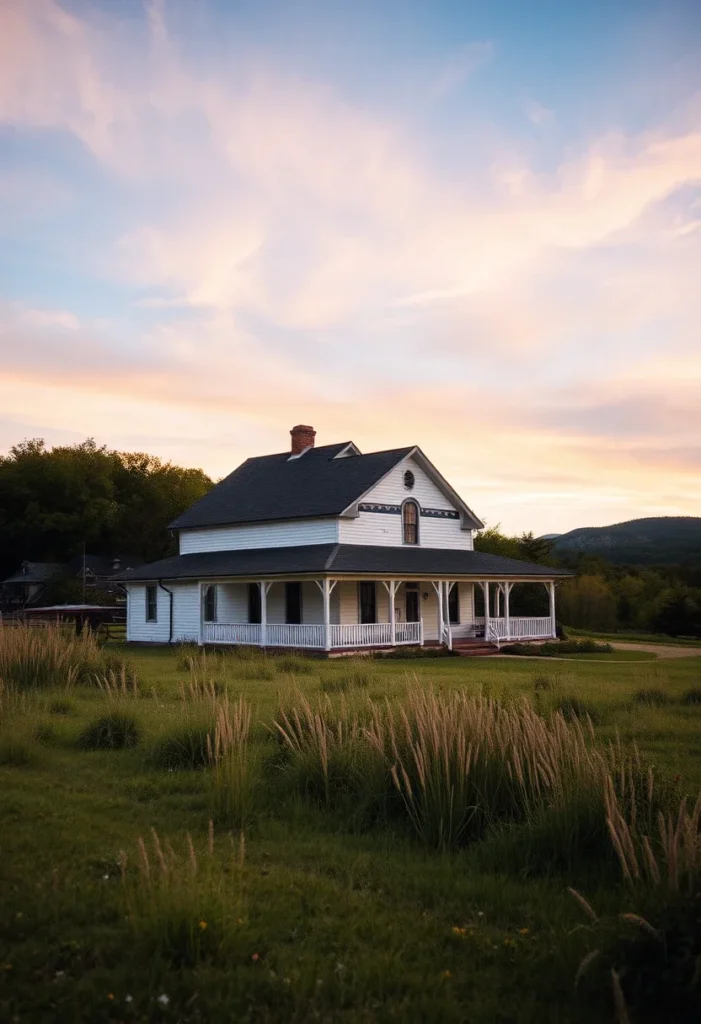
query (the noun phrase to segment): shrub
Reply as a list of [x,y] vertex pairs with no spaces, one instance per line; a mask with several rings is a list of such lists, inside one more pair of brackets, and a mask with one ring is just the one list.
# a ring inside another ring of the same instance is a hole
[[139,729],[137,721],[132,715],[116,710],[111,710],[87,726],[80,736],[78,741],[80,748],[93,750],[102,749],[121,749],[135,746],[139,739]]
[[683,694],[681,700],[683,704],[688,705],[701,704],[701,687],[687,689]]
[[120,851],[121,876],[128,919],[137,945],[147,957],[160,957],[172,968],[191,966],[201,961],[220,961],[230,964],[233,953],[232,944],[241,933],[243,906],[243,870],[245,847],[242,833],[238,844],[232,844],[224,861],[215,848],[213,825],[210,821],[208,844],[204,850],[197,851],[190,835],[186,833],[186,850],[178,854],[168,840],[163,844],[155,830],[151,830],[151,842],[149,846],[140,837],[137,843],[137,854],[132,863],[124,851]]
[[659,688],[653,687],[639,690],[633,696],[633,702],[647,706],[663,706],[669,703],[669,697]]
[[612,653],[613,647],[608,643],[599,643],[589,639],[565,640],[553,642],[546,642],[541,644],[519,643],[510,643],[502,648],[502,653],[521,656],[554,657],[572,654],[583,654]]
[[149,763],[154,767],[171,771],[204,769],[210,763],[207,746],[210,733],[213,728],[213,719],[205,720],[193,720],[182,723],[174,732],[164,735],[154,744],[149,757]]
[[251,719],[251,707],[241,697],[233,706],[226,700],[219,704],[213,732],[207,738],[207,753],[212,772],[215,812],[216,819],[242,830],[250,816],[252,805],[252,779],[248,743]]
[[600,715],[597,709],[592,706],[587,704],[575,696],[569,696],[560,700],[556,706],[555,710],[559,712],[563,716],[566,721],[570,722],[576,719],[584,719],[589,718],[593,724],[598,724],[600,721]]
[[395,660],[431,659],[457,656],[457,652],[444,647],[400,646],[392,650],[386,652],[378,651],[373,653],[373,657],[380,659]]

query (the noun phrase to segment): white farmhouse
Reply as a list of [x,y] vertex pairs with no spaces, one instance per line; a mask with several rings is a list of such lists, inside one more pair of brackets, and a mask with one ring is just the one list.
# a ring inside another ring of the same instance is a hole
[[[301,424],[291,429],[291,451],[249,459],[170,525],[179,534],[179,554],[117,576],[128,593],[127,637],[130,642],[256,645],[271,648],[300,648],[332,653],[367,648],[443,644],[466,652],[504,641],[555,637],[555,581],[568,574],[556,569],[473,551],[473,532],[484,525],[417,446],[364,454],[351,442],[315,447],[315,430]],[[510,611],[511,590],[517,582],[545,586],[548,596],[541,617],[518,617]]]

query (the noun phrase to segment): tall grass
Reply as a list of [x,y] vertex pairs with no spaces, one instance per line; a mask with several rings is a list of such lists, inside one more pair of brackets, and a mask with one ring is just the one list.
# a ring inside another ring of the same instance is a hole
[[215,813],[216,819],[242,830],[250,817],[252,806],[253,775],[248,742],[251,720],[251,707],[242,697],[232,705],[226,697],[217,707],[213,732],[207,736],[207,754],[212,773]]
[[110,670],[119,672],[128,670],[122,659],[103,650],[89,630],[84,630],[79,636],[64,627],[54,626],[39,628],[21,625],[16,627],[0,629],[0,678],[22,691],[94,683],[95,678]]
[[273,724],[273,730],[280,742],[286,758],[286,771],[294,786],[301,792],[330,806],[333,797],[341,789],[351,788],[358,783],[357,757],[363,736],[358,715],[350,712],[345,700],[337,710],[328,696],[315,707],[304,695],[298,693],[295,706],[287,710],[281,710]]
[[[701,889],[701,792],[690,810],[687,798],[682,798],[676,810],[659,810],[656,815],[648,814],[647,819],[640,819],[635,791],[629,787],[627,800],[622,800],[612,777],[608,776],[605,783],[605,799],[607,827],[625,880],[630,884],[665,888],[673,892],[685,891],[691,897]],[[654,779],[650,772],[648,783],[647,804],[653,806]]]
[[129,858],[124,850],[120,851],[121,876],[128,918],[136,941],[147,955],[160,957],[174,967],[191,965],[201,961],[224,958],[231,950],[243,912],[243,877],[245,846],[242,832],[238,842],[227,836],[223,855],[215,847],[214,828],[210,820],[207,844],[198,851],[189,833],[185,836],[185,849],[177,852],[168,839],[163,842],[155,830],[151,830],[150,843],[138,838],[136,855]]

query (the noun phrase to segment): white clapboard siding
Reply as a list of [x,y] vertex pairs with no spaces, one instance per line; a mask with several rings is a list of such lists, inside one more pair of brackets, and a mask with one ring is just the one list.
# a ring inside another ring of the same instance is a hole
[[[392,470],[381,482],[363,497],[362,503],[399,505],[406,499],[410,497],[416,500],[420,507],[456,511],[450,500],[412,459],[406,459]],[[402,517],[396,514],[373,512],[360,512],[357,518],[340,520],[339,539],[340,543],[383,546],[401,546],[403,542]],[[419,543],[421,547],[473,550],[473,531],[461,529],[461,519],[444,519],[421,516],[419,524]],[[409,491],[404,485],[404,474],[409,468],[415,476],[414,487]]]
[[162,643],[168,641],[170,625],[169,595],[162,589],[157,587],[157,619],[154,623],[146,621],[146,585],[129,584],[128,588],[127,611],[127,641],[133,641]]
[[200,552],[268,548],[333,543],[338,542],[338,520],[331,518],[315,518],[256,524],[249,524],[184,530],[180,531],[180,554]]
[[200,607],[199,586],[197,582],[178,584],[166,584],[173,593],[173,642],[198,641],[200,624]]

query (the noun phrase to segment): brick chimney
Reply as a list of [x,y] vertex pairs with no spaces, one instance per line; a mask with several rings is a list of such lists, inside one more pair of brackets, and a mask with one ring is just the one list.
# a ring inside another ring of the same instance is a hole
[[312,426],[304,425],[299,424],[293,427],[290,432],[291,436],[291,455],[299,455],[308,448],[313,447],[316,432]]

